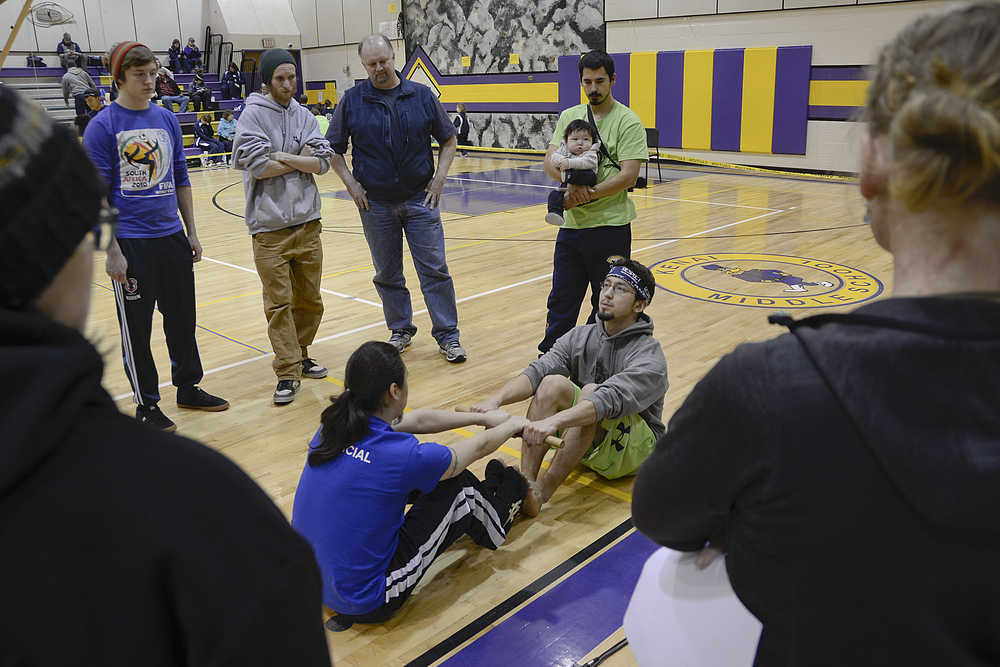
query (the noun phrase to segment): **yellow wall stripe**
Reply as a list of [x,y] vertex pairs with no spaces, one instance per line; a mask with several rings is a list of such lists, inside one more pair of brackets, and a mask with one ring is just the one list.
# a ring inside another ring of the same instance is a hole
[[[682,122],[682,147],[686,149],[710,150],[711,136],[712,100],[714,50],[686,50],[684,55]],[[772,98],[774,84],[772,75]]]
[[771,153],[773,132],[776,73],[776,63],[777,47],[745,48],[744,56],[740,150],[748,152]]
[[656,52],[630,53],[629,106],[639,117],[645,127],[650,128],[655,127],[656,109],[656,91],[657,57]]
[[860,107],[865,105],[867,93],[871,81],[838,81],[814,80],[810,82],[809,105],[816,106],[855,106]]
[[521,102],[558,103],[558,82],[527,83],[509,84],[459,84],[451,85],[438,83],[441,93],[440,99],[442,103],[458,102],[471,103],[516,103]]

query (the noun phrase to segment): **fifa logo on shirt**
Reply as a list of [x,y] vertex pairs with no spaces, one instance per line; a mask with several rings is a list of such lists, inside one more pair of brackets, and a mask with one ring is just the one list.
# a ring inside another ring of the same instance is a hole
[[165,178],[171,173],[171,144],[170,137],[165,130],[158,128],[149,128],[140,130],[126,130],[118,133],[119,173],[122,196],[159,196],[172,193],[174,189],[173,178]]

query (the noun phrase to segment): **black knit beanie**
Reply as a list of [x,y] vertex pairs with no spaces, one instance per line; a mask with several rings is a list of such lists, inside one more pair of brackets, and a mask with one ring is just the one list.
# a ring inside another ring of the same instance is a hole
[[280,64],[289,63],[294,66],[296,63],[292,55],[284,49],[274,48],[265,52],[260,56],[259,63],[262,78],[261,81],[265,84],[269,86],[275,70]]
[[0,308],[17,309],[30,304],[48,286],[77,248],[89,230],[96,226],[106,187],[74,133],[68,126],[56,126],[42,109],[5,86],[0,86],[0,230],[0,251],[4,256],[0,266]]

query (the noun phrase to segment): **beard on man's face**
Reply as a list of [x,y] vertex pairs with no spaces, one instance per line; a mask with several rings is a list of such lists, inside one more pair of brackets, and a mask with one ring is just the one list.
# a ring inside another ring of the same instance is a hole
[[610,311],[599,309],[597,315],[597,319],[604,321],[609,321],[614,319],[614,313]]

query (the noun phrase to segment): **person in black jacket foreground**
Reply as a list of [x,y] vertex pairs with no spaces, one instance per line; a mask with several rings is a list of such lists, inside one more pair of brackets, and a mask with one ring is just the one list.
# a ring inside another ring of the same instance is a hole
[[763,343],[743,345],[722,359],[692,391],[638,474],[632,495],[636,528],[661,544],[684,551],[701,550],[710,539],[727,552],[726,566],[736,594],[763,625],[756,665],[1000,665],[1000,522],[1000,242],[1000,35],[1000,5],[994,2],[921,19],[904,30],[881,54],[868,99],[869,134],[863,148],[861,191],[869,205],[874,239],[894,255],[894,297],[842,314],[817,316],[798,321],[777,317],[792,332]]
[[310,548],[255,483],[223,456],[193,441],[145,427],[120,412],[101,384],[103,361],[81,332],[88,314],[95,246],[105,247],[114,234],[114,211],[101,207],[105,187],[70,128],[54,126],[42,110],[10,90],[0,86],[0,199],[6,213],[0,222],[0,245],[7,253],[0,269],[0,367],[5,389],[0,397],[0,580],[0,664],[133,666],[214,665],[330,665],[321,623],[321,579]]

